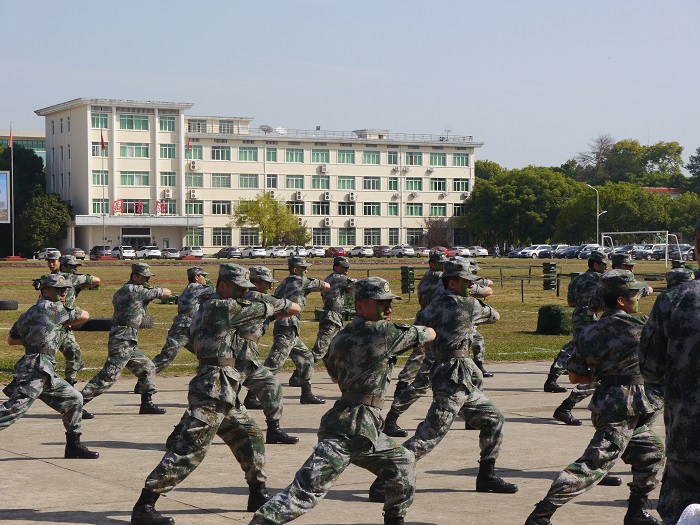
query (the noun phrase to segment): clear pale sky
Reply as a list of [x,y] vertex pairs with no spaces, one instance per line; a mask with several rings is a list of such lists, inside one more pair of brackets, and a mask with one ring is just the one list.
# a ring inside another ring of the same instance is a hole
[[684,147],[684,161],[700,146],[699,60],[700,42],[700,0],[586,0],[387,1],[375,0],[218,1],[202,2],[127,0],[114,1],[2,1],[0,15],[3,37],[3,80],[0,89],[0,129],[43,130],[43,120],[32,113],[37,109],[79,97],[194,102],[188,115],[254,116],[254,125],[302,129],[351,130],[374,127],[394,132],[471,135],[486,146],[477,151],[477,159],[490,159],[510,169],[531,165],[560,166],[600,134],[639,140],[642,144],[676,140]]

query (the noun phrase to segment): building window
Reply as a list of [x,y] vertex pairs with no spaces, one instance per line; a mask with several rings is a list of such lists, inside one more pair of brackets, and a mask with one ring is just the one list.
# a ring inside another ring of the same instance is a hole
[[211,188],[231,188],[231,174],[227,173],[211,173]]
[[169,199],[167,200],[161,200],[161,214],[177,215],[177,201]]
[[380,151],[363,151],[363,164],[370,165],[380,165]]
[[128,158],[149,158],[149,144],[145,143],[120,143],[120,156]]
[[328,149],[312,149],[312,153],[311,162],[314,163],[329,163],[330,155]]
[[127,130],[142,130],[147,131],[149,128],[149,119],[147,115],[143,115],[121,114],[120,117],[120,129]]
[[365,228],[364,231],[363,244],[367,246],[371,246],[380,245],[381,241],[381,228]]
[[469,191],[469,179],[454,179],[453,182],[453,191],[458,192],[464,192]]
[[356,245],[356,228],[338,228],[338,245],[349,246]]
[[190,246],[200,246],[204,244],[204,231],[203,227],[191,227],[187,229],[186,236],[186,244]]
[[239,174],[239,188],[252,188],[257,189],[259,186],[259,178],[258,174]]
[[370,177],[366,176],[367,177],[363,177],[363,190],[381,190],[381,177],[373,177],[375,176]]
[[312,215],[330,216],[330,202],[313,201],[312,204]]
[[312,228],[312,244],[316,246],[330,246],[331,242],[330,228],[326,227],[322,227],[318,228]]
[[187,128],[188,132],[201,133],[206,132],[206,120],[189,120],[187,124]]
[[62,133],[63,133],[63,118],[60,118],[59,121],[59,132]]
[[64,159],[64,147],[62,146],[60,146],[60,160],[63,161]]
[[430,216],[435,217],[447,217],[447,203],[430,203]]
[[406,206],[406,216],[422,216],[423,212],[422,203],[407,203]]
[[105,148],[102,152],[101,146],[101,142],[92,142],[91,148],[93,157],[109,157],[109,144],[105,142]]
[[457,217],[466,215],[466,204],[462,203],[458,203],[460,204],[453,204],[453,216]]
[[368,216],[380,216],[381,212],[380,202],[365,202],[363,205],[363,215]]
[[447,180],[443,178],[431,178],[430,181],[430,190],[433,191],[446,191],[447,185]]
[[338,189],[343,190],[355,190],[355,176],[338,176],[337,182],[338,186]]
[[287,148],[285,151],[285,158],[286,162],[291,163],[304,163],[304,150],[300,148]]
[[245,161],[258,162],[258,147],[239,147],[238,154],[238,161]]
[[453,153],[453,166],[458,167],[469,167],[469,154],[465,153]]
[[120,171],[120,184],[126,186],[149,186],[149,172],[145,171]]
[[160,144],[160,159],[172,159],[176,158],[176,151],[175,144]]
[[338,215],[343,216],[355,216],[355,202],[338,202]]
[[240,242],[241,246],[254,246],[259,244],[259,232],[258,228],[241,228],[240,233]]
[[92,199],[92,214],[105,214],[109,212],[109,203],[108,199]]
[[175,131],[175,116],[160,116],[159,121],[160,131],[168,131],[170,132]]
[[104,129],[108,128],[108,113],[91,113],[91,127],[94,129]]
[[388,203],[388,215],[391,216],[398,216],[399,212],[399,207],[398,203]]
[[203,160],[203,145],[190,145],[189,149],[186,152],[186,159],[191,160]]
[[51,123],[51,131],[52,135],[55,135],[55,121],[52,120]]
[[221,201],[215,200],[217,201],[212,201],[212,215],[231,215],[231,201]]
[[233,121],[219,121],[219,133],[222,134],[233,134],[234,132],[234,125]]
[[277,189],[278,187],[278,179],[276,174],[267,174],[266,177],[266,187],[272,189]]
[[60,173],[60,189],[63,190],[64,186],[64,174],[62,173]]
[[446,158],[447,154],[445,153],[432,153],[431,151],[430,156],[430,166],[446,166]]
[[123,212],[131,214],[149,214],[149,200],[133,199],[123,199]]
[[[203,215],[203,201],[197,200],[186,200],[185,207],[185,214]],[[193,244],[192,242],[187,244]],[[202,244],[204,243],[199,243]]]
[[98,186],[107,186],[109,183],[109,175],[107,170],[92,170],[92,184]]
[[[396,151],[388,151],[387,154],[387,163],[390,165],[398,165],[399,161],[398,152]],[[390,244],[394,244],[396,243],[392,243]]]
[[330,190],[330,177],[327,175],[312,175],[312,189],[321,190]]
[[69,115],[67,118],[67,131],[70,132],[71,130],[71,118]]
[[269,162],[276,162],[278,161],[277,156],[277,148],[266,148],[266,160]]
[[398,191],[399,187],[398,186],[398,177],[389,177],[388,182],[388,190],[391,191]]
[[336,161],[340,164],[355,164],[355,150],[338,150],[337,154],[338,160]]
[[407,228],[406,233],[406,243],[412,245],[418,245],[422,244],[423,240],[424,233],[422,229],[418,228]]
[[389,228],[388,235],[389,239],[388,241],[390,245],[397,245],[399,242],[399,228]]
[[231,228],[214,227],[212,233],[212,245],[217,246],[230,246],[232,243],[232,233]]
[[298,215],[303,215],[305,214],[304,209],[305,209],[304,204],[304,202],[296,201],[288,201],[286,204],[287,207],[293,214]]
[[422,152],[407,152],[405,157],[406,161],[405,164],[409,166],[422,166]]
[[71,160],[71,147],[70,143],[67,147],[68,159],[69,160]]
[[160,172],[160,186],[176,186],[176,176],[175,172]]
[[286,189],[304,189],[304,175],[286,175]]
[[200,188],[204,187],[204,178],[202,173],[191,173],[186,173],[185,182],[186,187],[191,187]]
[[406,191],[422,191],[422,182],[423,182],[421,178],[413,177],[408,177],[405,179],[406,187]]
[[211,160],[221,160],[230,161],[231,157],[230,146],[211,146]]

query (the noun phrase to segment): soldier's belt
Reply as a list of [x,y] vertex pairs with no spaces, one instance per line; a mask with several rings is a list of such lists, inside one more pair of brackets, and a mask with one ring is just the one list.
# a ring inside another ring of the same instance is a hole
[[202,358],[199,362],[201,366],[219,366],[223,367],[228,366],[233,367],[235,364],[235,358],[227,357],[216,357],[214,358]]
[[442,360],[456,358],[465,358],[469,357],[468,349],[462,348],[456,348],[458,349],[446,350],[440,350],[436,351],[435,356],[437,360]]
[[598,379],[599,383],[604,386],[614,386],[637,385],[644,384],[643,378],[640,376],[632,376],[614,375],[612,376],[608,376]]
[[118,327],[123,326],[135,329],[137,329],[140,327],[140,323],[136,323],[132,321],[132,322],[121,323],[119,322],[114,322],[112,323],[112,327]]
[[367,405],[372,406],[376,408],[382,409],[384,404],[384,398],[379,396],[374,396],[361,394],[348,392],[343,392],[341,396],[342,400],[353,403],[358,403]]
[[251,341],[255,343],[257,343],[258,342],[260,338],[254,334],[252,333],[240,333],[239,335],[240,337]]
[[33,355],[40,354],[51,355],[51,356],[55,355],[55,350],[47,349],[32,349],[30,350],[28,349],[25,351],[25,355]]

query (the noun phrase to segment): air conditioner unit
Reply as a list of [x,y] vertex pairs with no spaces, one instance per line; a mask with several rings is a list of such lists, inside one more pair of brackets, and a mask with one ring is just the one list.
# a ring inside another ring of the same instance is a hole
[[432,173],[433,171],[434,173],[435,169],[434,167],[429,167],[428,166],[427,171]]
[[348,221],[348,226],[351,227],[355,227],[356,225],[356,220],[354,218],[350,218]]
[[329,169],[328,165],[324,163],[325,164],[321,164],[320,169],[320,173],[325,174],[329,173]]
[[469,192],[463,192],[460,197],[462,199],[467,199],[469,196]]
[[420,195],[419,194],[418,192],[411,192],[409,197],[416,198]]
[[163,194],[164,196],[164,198],[168,199],[172,198],[172,189],[168,188],[166,189],[165,189]]
[[446,191],[441,192],[441,197],[446,197],[448,196],[448,192]]
[[297,200],[298,201],[303,200],[303,195],[301,191],[296,191],[294,195],[296,201]]
[[392,171],[399,171],[400,167],[399,169],[399,166],[392,166]]
[[392,197],[396,199],[400,198],[400,193],[397,192],[392,195]]
[[410,166],[402,166],[402,171],[407,172],[411,170]]
[[198,197],[198,193],[196,189],[191,189],[190,192],[190,198],[193,199],[197,199]]
[[355,193],[354,192],[350,192],[348,195],[348,200],[351,201],[356,201],[357,197]]
[[327,218],[324,218],[324,226],[328,227],[331,226],[332,222],[330,218],[329,217],[325,217]]
[[301,217],[299,217],[298,220],[300,226],[303,226],[304,224],[304,219]]
[[323,196],[323,200],[327,201],[331,201],[331,194],[329,191],[325,191]]
[[197,164],[195,160],[192,160],[188,162],[188,165],[189,169],[193,171],[197,169]]
[[274,199],[276,198],[276,194],[275,190],[271,190],[268,192],[271,198]]

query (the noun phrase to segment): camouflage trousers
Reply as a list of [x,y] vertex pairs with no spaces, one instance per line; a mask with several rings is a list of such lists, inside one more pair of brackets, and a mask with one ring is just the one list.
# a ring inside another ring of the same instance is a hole
[[265,463],[265,450],[262,432],[244,407],[235,407],[222,401],[206,398],[189,393],[189,405],[180,422],[184,427],[175,443],[163,457],[160,463],[148,476],[145,483],[146,489],[162,494],[170,491],[190,474],[203,460],[214,437],[218,435],[229,447],[244,473],[247,484],[266,482]]
[[71,383],[76,383],[77,372],[81,370],[84,366],[81,350],[70,327],[66,327],[63,340],[58,350],[65,356],[65,380]]
[[412,382],[408,385],[399,383],[397,385],[392,403],[391,410],[400,415],[410,408],[419,398],[427,394],[431,387],[430,370],[433,360],[427,356],[423,355],[422,363],[418,371],[414,375]]
[[156,393],[155,382],[155,367],[152,362],[138,347],[136,341],[109,338],[108,347],[108,357],[103,367],[88,383],[82,390],[83,399],[85,403],[102,394],[114,385],[125,367],[136,376],[141,387],[141,393]]
[[282,387],[276,375],[271,372],[268,368],[250,360],[237,359],[235,367],[240,375],[242,385],[255,395],[262,405],[262,409],[267,421],[280,421],[283,409],[283,396]]
[[657,509],[663,520],[664,525],[675,525],[686,507],[693,503],[700,504],[700,463],[675,460],[667,459],[661,487]]
[[7,428],[23,416],[35,401],[39,399],[56,411],[62,414],[63,427],[69,432],[77,432],[81,430],[83,402],[81,393],[57,375],[52,375],[40,370],[24,369],[18,368],[18,375],[3,391],[10,398],[0,406],[0,430]]
[[415,453],[417,461],[434,449],[445,436],[457,415],[461,415],[470,426],[479,430],[480,460],[497,459],[503,440],[504,415],[493,402],[486,397],[478,388],[472,387],[471,391],[461,382],[455,382],[449,377],[432,377],[433,400],[429,408],[424,421],[419,424],[414,436],[404,443],[405,447]]
[[385,516],[397,517],[405,515],[413,500],[415,489],[415,462],[414,455],[385,434],[379,433],[378,441],[374,444],[364,436],[345,437],[330,435],[320,441],[311,455],[297,472],[292,483],[270,500],[257,511],[250,525],[266,525],[287,523],[308,512],[322,500],[338,478],[349,464],[354,464],[371,472],[386,482],[384,510]]
[[298,328],[293,326],[279,326],[275,324],[273,331],[274,340],[264,364],[273,374],[278,374],[288,357],[290,356],[296,367],[299,377],[302,382],[309,382],[313,374],[314,366],[314,358],[312,353],[299,337],[298,332]]
[[559,507],[596,485],[611,469],[619,457],[632,467],[633,480],[629,486],[632,495],[647,496],[656,487],[658,474],[664,466],[664,446],[662,440],[650,429],[645,425],[640,425],[639,415],[622,422],[606,422],[594,414],[592,419],[596,432],[582,456],[565,468],[553,482],[545,499]]
[[483,364],[484,359],[485,355],[485,341],[483,335],[475,329],[472,335],[471,349],[473,354],[473,358],[474,362]]
[[188,351],[193,352],[191,344],[189,340],[189,327],[184,327],[172,325],[168,332],[165,343],[159,354],[154,357],[152,361],[155,366],[156,374],[160,372],[172,364],[182,347],[186,348]]
[[[573,339],[563,345],[550,368],[550,375],[559,377],[567,371],[567,367],[573,348]],[[591,383],[581,383],[576,385],[572,390],[568,398],[573,404],[577,404],[593,394],[598,384],[596,381]]]
[[420,370],[425,358],[425,350],[421,348],[416,348],[412,352],[398,376],[397,390],[413,382]]
[[318,364],[326,354],[333,338],[343,328],[342,314],[332,311],[324,310],[323,316],[319,323],[319,328],[316,341],[312,349],[315,364]]

